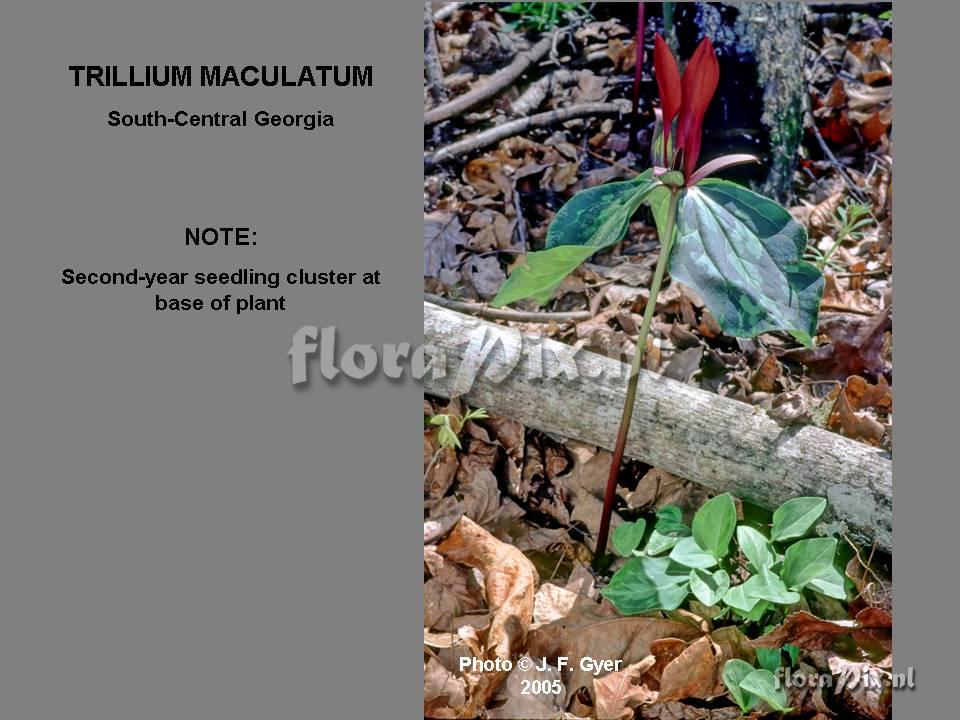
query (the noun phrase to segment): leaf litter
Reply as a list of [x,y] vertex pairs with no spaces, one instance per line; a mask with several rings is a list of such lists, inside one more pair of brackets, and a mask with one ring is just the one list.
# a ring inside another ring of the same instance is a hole
[[[461,450],[440,450],[431,429],[424,432],[424,705],[427,717],[497,717],[738,718],[718,677],[724,661],[736,657],[756,663],[756,647],[733,624],[716,626],[707,608],[653,617],[622,617],[596,594],[603,581],[589,569],[609,453],[572,441],[562,442],[503,417],[467,422]],[[825,254],[838,240],[838,211],[854,201],[869,205],[871,222],[858,237],[842,238],[826,269],[827,286],[815,346],[804,349],[777,332],[746,341],[725,337],[695,292],[669,280],[658,299],[647,368],[758,407],[782,424],[812,423],[889,451],[892,446],[892,154],[892,43],[874,19],[863,16],[840,29],[824,27],[806,64],[810,102],[791,213],[808,230],[811,247]],[[631,176],[644,161],[630,150],[628,118],[597,117],[524,133],[430,171],[424,182],[424,290],[463,300],[489,300],[526,251],[541,249],[553,214],[578,190]],[[650,218],[639,215],[620,244],[596,256],[557,289],[548,310],[593,310],[590,321],[517,326],[629,362],[659,245]],[[756,642],[790,644],[801,648],[794,672],[829,673],[836,681],[856,675],[889,682],[889,561],[860,548],[845,573],[856,591],[849,618],[842,607],[816,606],[826,618],[796,612]],[[528,83],[557,72],[529,113],[626,96],[637,56],[630,28],[614,19],[587,21],[557,42],[553,55],[515,87],[435,132],[427,143],[443,142],[509,116]],[[452,97],[482,82],[537,39],[506,28],[494,5],[467,5],[436,26],[445,83]],[[670,503],[691,513],[711,492],[659,469],[632,462],[623,471],[617,508],[631,520]],[[889,717],[889,694],[868,683],[849,687],[789,689],[795,718]],[[458,671],[459,656],[547,660],[546,670],[478,674]],[[619,669],[597,675],[549,664],[562,654],[575,658],[592,654],[621,661]],[[523,694],[522,681],[560,681],[561,696]],[[424,414],[449,411],[441,402],[427,398]],[[641,102],[641,115],[652,124],[650,106]]]

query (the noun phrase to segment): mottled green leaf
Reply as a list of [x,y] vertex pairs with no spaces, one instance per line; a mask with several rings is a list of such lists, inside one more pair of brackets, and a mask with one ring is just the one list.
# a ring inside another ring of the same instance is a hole
[[[807,241],[806,231],[777,203],[731,182],[715,179],[707,179],[683,192],[678,209],[678,230],[669,265],[671,276],[691,287],[701,296],[723,330],[732,336],[751,337],[770,330],[788,330],[805,345],[810,345],[815,331],[824,281],[817,267],[801,260]],[[658,195],[650,204],[663,202]]]
[[549,228],[545,251],[526,253],[525,263],[514,269],[491,303],[492,307],[498,307],[526,298],[531,298],[541,304],[546,303],[562,280],[593,254],[620,241],[626,232],[631,217],[654,188],[659,187],[659,181],[652,179],[652,169],[632,180],[602,185],[578,193],[558,211]]
[[667,558],[643,557],[631,557],[613,576],[609,584],[601,593],[624,615],[639,613],[657,609],[674,610],[685,600],[689,591],[689,569],[672,562]]
[[775,672],[781,665],[781,648],[756,648],[757,660],[761,667],[771,672]]
[[747,596],[742,585],[738,585],[728,589],[724,596],[723,601],[725,604],[744,613],[750,613],[759,602],[758,598]]
[[655,527],[660,532],[664,534],[677,534],[681,536],[686,536],[691,534],[690,528],[682,522],[683,512],[677,505],[665,505],[656,511],[657,522]]
[[549,249],[557,246],[570,245],[591,246],[595,248],[604,248],[617,242],[625,235],[630,219],[650,192],[660,183],[652,178],[652,168],[632,180],[601,185],[577,193],[555,215],[548,230],[545,248]]

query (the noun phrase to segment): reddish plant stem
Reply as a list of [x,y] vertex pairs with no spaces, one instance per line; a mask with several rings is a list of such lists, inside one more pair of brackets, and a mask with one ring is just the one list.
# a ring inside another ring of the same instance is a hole
[[610,524],[618,479],[635,403],[644,350],[651,326],[657,300],[673,243],[676,211],[681,190],[672,188],[661,245],[660,253],[651,286],[648,300],[646,305],[629,376],[624,407],[615,444],[606,486],[601,519],[593,561],[593,567],[598,570],[602,567],[608,540]]

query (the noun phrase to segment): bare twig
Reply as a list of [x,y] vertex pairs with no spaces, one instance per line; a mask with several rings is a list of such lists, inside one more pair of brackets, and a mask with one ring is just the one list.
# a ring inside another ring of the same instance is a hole
[[526,222],[523,216],[519,190],[516,188],[516,182],[514,182],[513,195],[514,208],[516,213],[516,229],[519,248],[520,252],[526,252],[527,248],[527,243]]
[[482,102],[493,97],[516,81],[530,65],[544,56],[550,49],[552,42],[552,34],[541,39],[537,44],[525,51],[518,53],[510,64],[493,75],[480,86],[446,103],[424,113],[424,124],[431,125],[449,119]]
[[852,179],[834,154],[830,149],[820,132],[815,121],[811,116],[811,126],[819,145],[833,167],[841,176],[858,202],[865,203],[865,199],[860,189]]
[[426,301],[444,308],[492,320],[501,320],[530,323],[569,322],[578,322],[590,319],[593,315],[588,311],[554,312],[529,312],[505,308],[491,308],[485,305],[474,303],[468,303],[452,300],[438,295],[425,293],[423,297]]
[[827,310],[862,315],[870,317],[875,317],[881,310],[875,310],[860,308],[854,306],[841,303],[837,303],[827,300],[823,300],[820,306],[821,310]]
[[565,69],[559,69],[546,75],[529,85],[519,98],[512,103],[509,109],[510,115],[520,117],[528,115],[539,107],[552,93],[555,87],[573,84],[576,80],[576,74],[572,71]]
[[532,128],[549,126],[555,123],[586,116],[600,115],[620,113],[629,108],[628,101],[622,101],[611,103],[585,103],[538,114],[508,122],[476,133],[442,148],[431,154],[425,154],[424,163],[428,168],[451,159],[491,145],[509,137],[520,134]]
[[881,268],[881,269],[858,271],[860,272],[850,272],[834,273],[834,278],[850,278],[886,275],[889,271],[889,269],[885,269]]
[[607,157],[590,149],[585,147],[584,149],[589,155],[614,166],[634,176],[640,175],[640,172],[612,158]]
[[448,101],[448,97],[444,81],[444,75],[439,57],[435,32],[434,18],[430,2],[424,4],[424,73],[431,99],[434,105],[439,105]]

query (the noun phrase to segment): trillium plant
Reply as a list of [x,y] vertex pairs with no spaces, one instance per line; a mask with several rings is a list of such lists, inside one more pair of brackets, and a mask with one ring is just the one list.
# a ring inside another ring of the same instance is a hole
[[654,65],[660,100],[652,146],[652,167],[631,180],[598,186],[578,193],[558,211],[548,231],[545,250],[526,254],[526,264],[514,270],[492,303],[498,307],[528,297],[545,304],[561,281],[594,253],[618,243],[626,233],[631,218],[643,204],[648,204],[657,227],[661,246],[632,363],[624,409],[612,460],[597,543],[596,564],[605,553],[615,490],[635,400],[643,353],[665,272],[698,292],[726,335],[752,337],[767,331],[784,330],[809,347],[815,332],[824,281],[818,268],[802,259],[807,242],[806,231],[776,202],[737,184],[709,176],[733,165],[757,161],[757,157],[741,154],[721,156],[698,167],[704,117],[718,85],[719,66],[709,37],[700,43],[682,75],[664,39],[655,36]]

